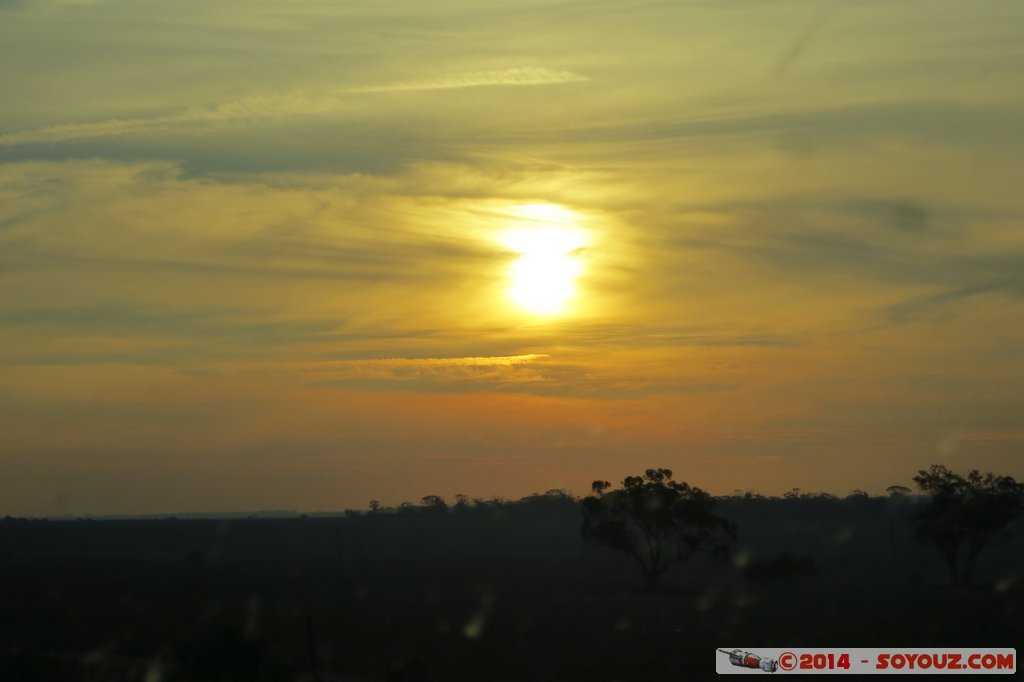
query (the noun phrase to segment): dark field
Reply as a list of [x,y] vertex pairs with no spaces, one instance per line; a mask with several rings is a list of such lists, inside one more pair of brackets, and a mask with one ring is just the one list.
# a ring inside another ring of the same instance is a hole
[[723,500],[717,511],[739,524],[739,546],[731,562],[693,561],[668,574],[659,592],[643,592],[638,568],[625,557],[581,544],[579,511],[572,504],[520,505],[465,514],[230,520],[46,521],[7,520],[0,523],[0,680],[551,680],[629,680],[694,679],[712,675],[716,647],[1020,646],[1024,599],[1019,581],[1024,549],[1019,535],[982,556],[974,589],[950,589],[939,555],[915,541],[909,523],[913,500]]

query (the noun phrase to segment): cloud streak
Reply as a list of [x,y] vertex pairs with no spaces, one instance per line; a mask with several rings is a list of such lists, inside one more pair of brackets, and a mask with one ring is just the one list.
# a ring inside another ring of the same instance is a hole
[[462,73],[431,79],[398,82],[384,85],[352,88],[345,91],[355,93],[376,93],[457,89],[477,87],[510,86],[531,86],[583,82],[590,81],[588,77],[570,71],[549,69],[541,67],[529,67]]
[[66,141],[139,135],[159,135],[206,128],[227,123],[335,113],[345,110],[350,96],[364,94],[447,90],[483,87],[537,86],[589,81],[587,77],[572,72],[538,67],[528,67],[454,74],[431,79],[397,82],[383,85],[348,88],[332,93],[312,97],[300,92],[254,96],[231,101],[211,107],[192,106],[178,112],[159,116],[109,119],[103,121],[61,124],[35,129],[0,134],[0,145],[7,146],[37,143],[58,143]]
[[319,371],[366,367],[477,367],[510,366],[526,364],[550,358],[548,354],[522,354],[522,355],[487,357],[414,358],[374,358],[313,363],[302,363],[295,365],[295,369],[302,371]]
[[117,118],[100,121],[54,125],[32,130],[19,131],[0,135],[0,145],[16,145],[34,143],[56,143],[74,140],[144,134],[162,134],[222,123],[321,113],[339,110],[343,103],[337,99],[311,99],[300,93],[278,95],[257,96],[236,100],[212,107],[189,107],[176,113],[158,116],[129,118]]

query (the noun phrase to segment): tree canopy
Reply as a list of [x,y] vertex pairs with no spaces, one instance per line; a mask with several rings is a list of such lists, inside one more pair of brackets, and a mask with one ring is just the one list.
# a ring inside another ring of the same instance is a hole
[[647,469],[642,476],[629,476],[623,480],[621,489],[612,490],[608,481],[595,481],[592,486],[593,494],[582,501],[583,522],[582,535],[586,541],[629,554],[640,564],[647,589],[653,589],[661,576],[672,566],[688,559],[696,553],[705,552],[718,556],[726,556],[735,540],[735,525],[710,511],[715,503],[709,494],[694,486],[673,480],[671,469]]
[[971,470],[965,478],[940,465],[932,465],[928,471],[922,470],[913,479],[921,491],[930,495],[930,501],[915,517],[918,535],[924,541],[935,546],[944,555],[953,586],[968,586],[972,580],[978,557],[983,549],[1008,536],[1007,527],[1020,512],[1024,503],[1024,484],[1019,483],[1009,476],[999,476],[992,473],[983,474],[976,470]]

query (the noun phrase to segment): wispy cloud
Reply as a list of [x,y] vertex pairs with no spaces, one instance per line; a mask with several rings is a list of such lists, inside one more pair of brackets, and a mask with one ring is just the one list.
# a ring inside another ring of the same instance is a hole
[[391,389],[435,390],[443,386],[449,391],[454,385],[462,385],[464,389],[505,386],[526,383],[532,384],[547,381],[547,376],[531,367],[551,360],[547,354],[522,354],[507,356],[408,358],[402,357],[371,359],[357,359],[276,365],[273,371],[284,370],[286,374],[314,374],[317,378],[313,383],[321,385],[358,385],[365,388],[376,386]]
[[909,322],[916,321],[929,314],[948,314],[949,310],[944,310],[944,305],[986,294],[1003,292],[1013,295],[1015,286],[1019,284],[1019,279],[1010,279],[1002,281],[985,283],[913,297],[885,309],[885,319],[888,324],[903,324]]
[[116,118],[92,122],[62,124],[33,129],[0,134],[0,146],[39,143],[54,143],[75,140],[145,134],[165,134],[235,122],[310,115],[342,111],[346,105],[346,96],[373,93],[444,90],[491,86],[533,86],[588,81],[587,77],[572,72],[537,67],[459,73],[428,79],[358,87],[312,96],[299,92],[258,95],[225,102],[214,106],[191,106],[179,111],[159,116]]
[[299,371],[330,371],[354,368],[417,368],[462,367],[503,367],[527,364],[551,358],[546,354],[523,354],[519,355],[487,357],[407,358],[401,357],[343,360],[307,363],[298,363],[289,367]]
[[398,82],[384,85],[360,87],[347,90],[347,92],[360,93],[436,90],[491,86],[523,86],[556,84],[589,81],[588,77],[568,71],[536,67],[470,72],[450,75],[432,79]]
[[290,93],[255,96],[232,101],[210,107],[192,106],[174,113],[157,116],[130,118],[116,118],[93,122],[62,124],[0,135],[0,145],[60,142],[64,141],[138,134],[158,134],[187,129],[191,126],[197,126],[244,120],[254,120],[286,116],[321,113],[338,109],[342,105],[338,98],[310,98],[301,93]]
[[97,5],[105,0],[0,0],[0,10],[33,7],[45,9],[59,8],[69,6],[76,6]]

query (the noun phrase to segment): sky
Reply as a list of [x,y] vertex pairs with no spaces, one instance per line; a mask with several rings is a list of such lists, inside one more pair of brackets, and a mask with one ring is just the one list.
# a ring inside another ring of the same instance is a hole
[[381,1],[0,0],[0,515],[85,515],[274,509],[329,510],[416,501],[426,494],[516,497],[559,487],[584,495],[595,478],[616,482],[655,466],[718,495],[740,490],[880,493],[934,463],[1024,477],[1024,46],[1024,4],[997,0],[728,0],[496,0]]

